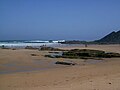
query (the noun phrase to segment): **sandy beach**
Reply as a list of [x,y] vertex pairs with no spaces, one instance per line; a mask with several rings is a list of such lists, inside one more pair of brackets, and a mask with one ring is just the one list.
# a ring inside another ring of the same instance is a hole
[[[72,59],[52,58],[44,57],[44,55],[48,54],[48,51],[29,50],[27,49],[18,49],[14,50],[8,49],[0,49],[0,90],[120,90],[120,58],[105,58],[97,62],[94,60],[86,61],[82,59]],[[115,52],[120,53],[120,45],[88,45],[87,49],[105,50],[103,51],[111,52]],[[58,61],[62,61],[71,61],[76,63],[78,64],[74,66],[56,65],[55,62]],[[72,49],[76,48],[81,49],[85,48],[85,47],[81,45],[82,46],[76,46],[60,47],[60,49]],[[32,55],[35,54],[35,56]]]

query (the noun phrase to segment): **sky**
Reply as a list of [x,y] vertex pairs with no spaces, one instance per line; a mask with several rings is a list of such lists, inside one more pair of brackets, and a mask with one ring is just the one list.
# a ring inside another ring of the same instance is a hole
[[0,0],[0,40],[29,40],[33,39],[48,40],[63,40],[61,39],[68,40],[96,40],[101,38],[111,32],[120,30],[120,0]]

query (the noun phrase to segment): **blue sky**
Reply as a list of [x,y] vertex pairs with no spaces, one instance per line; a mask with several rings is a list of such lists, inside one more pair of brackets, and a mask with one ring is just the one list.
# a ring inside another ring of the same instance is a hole
[[16,40],[31,39],[52,40],[63,39],[68,40],[94,40],[98,39],[111,32],[120,30],[120,0],[0,0],[0,40]]

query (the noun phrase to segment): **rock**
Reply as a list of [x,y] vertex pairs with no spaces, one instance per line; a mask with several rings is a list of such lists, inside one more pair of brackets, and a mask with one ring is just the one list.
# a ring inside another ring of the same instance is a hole
[[39,49],[31,46],[26,46],[25,49]]
[[71,62],[67,62],[57,61],[55,64],[67,65],[75,65],[75,63]]
[[58,48],[55,48],[51,47],[41,46],[42,47],[38,50],[45,51],[66,51]]
[[39,56],[36,54],[31,54],[31,56]]
[[111,84],[113,83],[108,83]]
[[78,59],[76,58],[80,59],[78,58],[84,59],[88,59],[86,58],[90,59],[94,57],[101,58],[109,58],[116,57],[120,57],[120,53],[111,52],[109,53],[104,52],[106,51],[99,50],[85,49],[73,49],[66,52],[63,52],[62,57],[65,58],[74,58]]

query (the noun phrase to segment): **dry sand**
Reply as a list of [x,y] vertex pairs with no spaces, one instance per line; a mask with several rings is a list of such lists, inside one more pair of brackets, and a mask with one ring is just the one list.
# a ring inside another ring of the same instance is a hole
[[[72,66],[54,65],[54,62],[60,60],[68,60],[70,59],[53,59],[42,56],[46,54],[49,53],[45,51],[29,50],[22,49],[18,50],[8,50],[0,49],[0,90],[120,90],[120,58],[111,58],[103,59],[103,61],[98,63],[94,63],[83,62],[85,61],[81,59],[75,60],[70,60],[79,64],[75,66]],[[87,47],[87,48],[104,50],[110,52],[119,52],[120,54],[120,46],[118,45],[92,45]],[[79,46],[75,47],[64,47],[64,49],[77,48],[85,48],[82,46]],[[31,54],[35,54],[38,56],[31,56]],[[3,74],[3,71],[7,71],[5,72]]]

